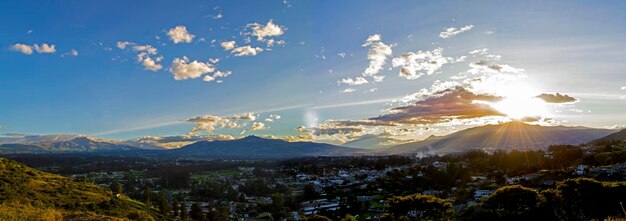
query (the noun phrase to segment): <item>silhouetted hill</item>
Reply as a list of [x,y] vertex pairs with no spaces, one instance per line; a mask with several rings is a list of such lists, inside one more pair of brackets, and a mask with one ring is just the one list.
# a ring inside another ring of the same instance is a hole
[[429,153],[448,153],[459,152],[478,149],[491,150],[509,150],[516,149],[520,150],[533,149],[542,149],[547,147],[552,144],[581,144],[608,135],[614,130],[580,127],[550,126],[531,125],[520,122],[510,122],[496,125],[489,125],[466,129],[444,136],[434,137],[430,137],[424,140],[395,146],[386,149],[383,153],[394,154],[408,154],[420,152]]
[[[130,199],[122,194],[114,196],[109,189],[91,183],[74,181],[68,178],[40,171],[10,160],[0,158],[0,212],[0,220],[29,220],[35,218],[43,220],[55,220],[60,216],[67,220],[73,217],[81,217],[85,218],[94,217],[104,218],[109,217],[123,217],[134,216],[138,214],[153,216],[151,212],[145,210],[145,205],[139,202]],[[45,214],[53,217],[40,217]]]
[[17,143],[15,144],[4,144],[0,145],[0,153],[4,154],[25,153],[53,153],[76,152],[99,152],[116,151],[139,150],[140,148],[133,146],[122,144],[117,144],[92,140],[86,137],[79,137],[65,141],[45,142],[26,144]]
[[611,141],[622,141],[626,140],[626,129],[623,129],[619,131],[608,135],[599,139],[597,139],[591,142],[592,143],[597,143]]
[[276,139],[267,139],[254,136],[250,136],[237,140],[219,141],[201,141],[175,149],[167,151],[171,154],[182,157],[192,157],[213,158],[222,157],[245,158],[283,158],[309,156],[339,156],[357,153],[358,149],[337,146],[328,144],[309,142],[292,142]]

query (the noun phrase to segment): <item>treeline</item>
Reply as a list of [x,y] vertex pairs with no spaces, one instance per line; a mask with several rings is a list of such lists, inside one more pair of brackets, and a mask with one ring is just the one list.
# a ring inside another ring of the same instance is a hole
[[626,198],[626,182],[601,182],[586,178],[567,179],[558,183],[555,188],[541,191],[516,185],[501,187],[483,201],[468,207],[457,213],[453,208],[451,202],[434,196],[417,194],[405,196],[395,196],[386,200],[386,212],[380,220],[450,220],[454,219],[471,221],[476,220],[486,221],[495,220],[602,220],[611,217],[622,217],[626,216],[622,203]]
[[515,176],[527,173],[535,172],[544,169],[559,169],[564,167],[568,167],[572,165],[584,156],[584,152],[581,147],[572,145],[550,145],[547,152],[541,151],[521,151],[517,150],[507,151],[497,151],[491,154],[478,150],[465,153],[461,155],[451,155],[440,157],[440,161],[451,163],[460,163],[466,165],[467,169],[473,172],[481,172],[497,170],[502,171],[509,176]]
[[362,168],[366,168],[380,170],[390,167],[396,167],[412,163],[414,161],[410,157],[397,155],[392,155],[388,156],[365,156],[343,157],[320,157],[300,158],[281,161],[278,165],[282,168],[289,168],[293,173],[302,172],[310,174],[322,174],[325,169],[339,169]]

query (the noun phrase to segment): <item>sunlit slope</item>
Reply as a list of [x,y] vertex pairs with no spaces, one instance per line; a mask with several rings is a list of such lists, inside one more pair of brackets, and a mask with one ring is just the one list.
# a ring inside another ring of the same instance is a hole
[[67,218],[72,217],[94,217],[103,216],[120,217],[137,216],[137,214],[152,216],[149,212],[145,211],[145,205],[130,199],[123,195],[113,196],[110,190],[91,183],[74,181],[68,178],[40,171],[10,160],[0,158],[0,210],[4,213],[0,215],[0,220],[14,217],[31,213],[45,213],[53,217],[60,215]]
[[611,134],[613,130],[580,127],[548,126],[531,125],[519,122],[510,122],[497,125],[490,125],[472,128],[456,132],[445,136],[437,137],[431,137],[425,140],[394,146],[386,150],[386,152],[395,154],[425,152],[426,153],[451,153],[477,149],[490,150],[509,150],[516,149],[520,150],[535,149],[542,149],[547,147],[552,144],[581,144]]

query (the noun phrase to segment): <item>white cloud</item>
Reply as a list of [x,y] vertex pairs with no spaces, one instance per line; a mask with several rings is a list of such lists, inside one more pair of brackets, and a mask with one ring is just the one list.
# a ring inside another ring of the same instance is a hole
[[378,73],[382,68],[386,61],[388,57],[390,57],[392,53],[392,47],[386,44],[381,41],[381,35],[379,34],[369,35],[366,41],[362,46],[365,47],[370,47],[369,51],[367,56],[369,61],[369,65],[363,73],[363,76],[369,76],[373,78],[375,82],[379,82],[383,80],[384,76],[379,76]]
[[283,40],[280,40],[268,39],[266,42],[267,47],[273,47],[275,45],[284,45],[287,43]]
[[248,24],[246,27],[250,29],[253,32],[247,34],[257,37],[257,41],[265,41],[266,36],[267,37],[278,36],[283,35],[286,28],[282,26],[277,25],[272,21],[274,20],[270,20],[266,25],[264,25],[256,23]]
[[120,41],[116,43],[116,46],[120,49],[124,49],[128,46],[130,45],[134,45],[134,43],[126,41]]
[[340,53],[337,54],[337,55],[342,58],[345,58],[346,54],[347,53],[342,52]]
[[355,78],[345,78],[338,81],[338,84],[357,85],[359,85],[368,83],[368,82],[365,78],[361,77],[357,77]]
[[626,86],[622,86],[621,89],[622,90],[626,90]]
[[[145,70],[149,70],[154,72],[162,69],[163,67],[162,65],[157,63],[162,61],[163,57],[161,56],[154,58],[153,58],[149,55],[155,55],[158,53],[157,49],[150,45],[136,45],[133,43],[125,43],[123,48],[125,48],[130,45],[133,45],[132,50],[138,52],[137,57],[137,61],[141,63],[144,67]],[[118,49],[120,45],[118,43]]]
[[489,35],[493,34],[496,32],[489,30],[488,30],[484,32],[484,34]]
[[33,47],[38,53],[55,53],[56,51],[55,45],[49,45],[45,43],[44,43],[40,45],[36,44],[34,44]]
[[56,46],[52,44],[42,43],[41,45],[35,44],[32,45],[32,46],[24,44],[18,43],[17,44],[11,45],[10,50],[20,52],[24,54],[29,55],[33,53],[34,50],[38,53],[55,53],[56,51]]
[[168,70],[175,76],[173,77],[177,80],[193,79],[198,78],[207,73],[215,72],[215,67],[209,63],[199,62],[195,60],[189,63],[189,60],[185,55],[181,58],[176,58],[173,60],[171,68]]
[[465,25],[466,26],[464,26],[460,28],[451,27],[444,30],[446,31],[441,32],[439,35],[439,37],[444,38],[449,38],[466,31],[472,30],[471,29],[475,26],[471,25]]
[[524,70],[522,69],[516,68],[509,65],[503,64],[488,64],[490,63],[484,60],[479,61],[471,63],[468,65],[472,68],[466,72],[473,74],[477,74],[481,72],[486,73],[500,73],[504,72],[516,74],[522,74]]
[[281,119],[281,116],[276,114],[272,114],[268,116],[265,120],[267,122],[275,122],[273,121],[277,120]]
[[236,42],[234,41],[224,41],[220,43],[220,46],[224,48],[224,50],[233,50],[236,46]]
[[[189,119],[186,121],[196,123],[189,133],[190,134],[196,134],[202,132],[211,133],[216,130],[225,128],[228,129],[235,129],[244,127],[247,123],[245,122],[252,122],[256,120],[257,116],[253,113],[244,113],[242,114],[229,116],[225,116],[205,115]],[[251,130],[256,130],[263,129],[267,128],[263,123],[255,122],[252,126]],[[242,133],[245,133],[245,129]]]
[[170,29],[167,34],[170,38],[175,44],[182,43],[188,43],[192,42],[192,41],[195,36],[195,35],[189,33],[186,27],[181,25]]
[[264,123],[260,122],[254,122],[251,127],[250,130],[252,130],[252,131],[265,129],[267,128]]
[[218,58],[209,58],[209,60],[208,58],[209,62],[215,64],[219,62],[221,60]]
[[133,50],[136,51],[141,52],[145,52],[149,54],[154,55],[158,53],[157,50],[157,49],[150,45],[135,45],[134,47],[133,45]]
[[345,89],[339,92],[344,93],[351,93],[356,91],[356,90],[352,88],[349,88]]
[[149,70],[154,72],[162,69],[163,68],[162,65],[161,65],[156,62],[161,62],[163,58],[162,56],[157,57],[153,59],[154,58],[149,57],[147,53],[143,52],[137,55],[137,61],[141,63],[144,67],[145,70]]
[[220,19],[223,18],[223,14],[222,13],[218,13],[218,14],[212,17],[212,18],[218,20],[216,19]]
[[263,49],[258,47],[252,47],[248,45],[249,46],[244,46],[235,48],[230,52],[236,55],[234,56],[255,56],[259,53],[263,51]]
[[73,49],[71,49],[70,54],[73,56],[78,56],[78,54],[79,54],[77,50]]
[[476,49],[469,52],[470,55],[484,55],[488,53],[488,49],[487,48],[484,48],[480,49]]
[[217,71],[212,75],[206,75],[203,79],[203,81],[209,82],[216,81],[216,83],[220,83],[223,81],[219,80],[215,80],[218,78],[221,78],[229,76],[229,75],[233,73],[230,71]]
[[23,53],[24,54],[29,55],[33,53],[33,49],[32,46],[19,43],[15,44],[10,47],[11,50]]
[[394,58],[392,61],[392,67],[401,67],[399,75],[404,78],[411,80],[415,80],[424,75],[432,75],[438,70],[445,64],[455,60],[448,57],[443,57],[443,48],[437,48],[432,51],[422,51],[412,52],[406,53],[399,57]]
[[158,62],[162,62],[163,56],[153,57],[150,55],[155,55],[159,52],[156,48],[151,45],[137,45],[136,43],[125,41],[120,41],[116,43],[116,48],[122,49],[131,48],[133,51],[138,52],[136,60],[143,65],[145,70],[149,70],[155,72],[160,70],[164,67]]

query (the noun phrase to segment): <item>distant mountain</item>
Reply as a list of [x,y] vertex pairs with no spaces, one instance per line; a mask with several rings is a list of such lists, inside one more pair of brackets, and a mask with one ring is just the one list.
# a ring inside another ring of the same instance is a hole
[[530,125],[520,122],[510,122],[496,125],[489,125],[466,129],[444,136],[437,137],[433,136],[421,141],[398,145],[388,148],[382,152],[389,154],[415,154],[419,152],[426,153],[451,153],[477,149],[490,150],[509,150],[516,149],[520,150],[533,149],[542,149],[547,147],[552,144],[581,144],[611,134],[614,130],[579,127],[549,126]]
[[393,146],[395,140],[391,138],[385,137],[380,135],[376,135],[372,134],[373,135],[366,135],[362,136],[357,139],[342,144],[342,146],[353,148],[362,149],[369,149],[373,150],[376,149],[387,148],[391,146]]
[[309,142],[292,142],[276,139],[267,139],[254,136],[249,136],[244,138],[235,140],[213,141],[201,141],[176,149],[168,150],[166,154],[182,157],[221,158],[283,158],[313,156],[338,156],[356,154],[359,150],[351,148],[337,146],[328,144]]
[[0,144],[8,144],[23,143],[21,144],[30,143],[52,142],[67,141],[80,137],[86,137],[86,135],[74,134],[49,134],[39,135],[17,134],[13,133],[11,134],[3,134],[0,138]]
[[86,137],[77,137],[70,140],[63,141],[32,143],[26,143],[4,144],[0,145],[0,153],[4,154],[27,153],[51,153],[74,152],[107,152],[116,151],[139,150],[142,148],[123,144],[118,144],[106,142],[95,141]]
[[[159,218],[148,210],[144,204],[133,200],[121,194],[114,196],[109,189],[87,182],[80,182],[61,176],[43,172],[4,158],[0,158],[0,212],[0,220],[61,220],[56,214],[62,216],[63,220],[122,220],[118,218],[131,218],[141,214],[152,217]],[[50,218],[53,213],[55,218]]]
[[622,129],[622,130],[608,135],[599,139],[593,141],[590,143],[597,143],[607,141],[621,141],[626,140],[626,129]]

